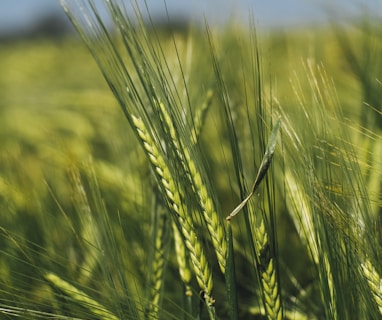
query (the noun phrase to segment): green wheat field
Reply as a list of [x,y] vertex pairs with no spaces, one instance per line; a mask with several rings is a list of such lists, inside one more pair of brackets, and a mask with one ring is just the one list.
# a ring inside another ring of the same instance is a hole
[[78,34],[59,38],[40,38],[1,43],[0,53],[0,319],[295,319],[382,319],[382,45],[381,22],[368,18],[313,28],[278,30],[256,30],[255,22],[240,26],[234,23],[218,28],[207,24],[177,29],[157,28],[149,20],[144,23],[138,11],[127,17],[118,1],[104,1],[114,24],[106,28],[91,1],[60,1]]

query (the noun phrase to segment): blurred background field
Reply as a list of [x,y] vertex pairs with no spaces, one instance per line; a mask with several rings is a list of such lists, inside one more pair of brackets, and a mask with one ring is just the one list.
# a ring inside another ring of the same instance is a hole
[[[113,306],[113,296],[120,296],[102,281],[103,269],[96,261],[101,256],[107,256],[109,252],[100,252],[92,243],[96,242],[99,230],[88,221],[87,211],[111,217],[107,222],[125,255],[120,257],[138,295],[146,290],[147,254],[150,250],[151,210],[155,197],[146,191],[152,189],[152,177],[143,152],[90,54],[79,39],[72,35],[61,34],[60,36],[36,36],[32,40],[25,38],[0,42],[0,235],[0,275],[2,303],[18,300],[26,307],[38,304],[45,313],[55,309],[51,292],[36,272],[53,271],[68,279],[73,279],[105,304]],[[309,102],[317,98],[310,96],[312,84],[309,80],[312,64],[321,66],[336,91],[323,93],[337,96],[331,98],[342,107],[342,119],[350,134],[349,140],[354,143],[376,216],[380,216],[382,100],[382,40],[379,20],[360,19],[344,25],[324,25],[301,28],[276,29],[257,32],[262,68],[262,86],[269,104],[279,106],[291,117],[298,120],[302,96]],[[232,187],[228,182],[226,148],[219,118],[215,115],[220,105],[214,99],[202,132],[202,141],[213,184],[216,188],[223,212],[228,214],[238,202],[238,194],[232,194]],[[223,55],[225,80],[230,91],[233,105],[245,105],[245,62],[251,60],[242,49],[251,47],[247,27],[231,25],[218,31],[223,34],[216,50]],[[192,101],[203,101],[198,92],[205,93],[213,81],[213,71],[205,55],[207,46],[203,27],[191,30],[178,26],[173,32],[182,55],[186,56],[188,45],[192,42],[191,91]],[[280,213],[278,233],[280,254],[286,265],[301,276],[299,282],[307,287],[313,276],[308,256],[300,247],[291,221]],[[179,281],[173,279],[177,271],[173,259],[169,259],[166,292],[179,292]],[[169,36],[168,27],[157,28],[163,48],[171,47],[173,39]],[[246,266],[243,262],[239,288],[244,292],[251,291],[247,284]],[[169,294],[164,302],[166,309],[175,314],[177,297]],[[78,317],[90,318],[86,311],[79,308]],[[278,209],[285,210],[283,199],[279,199]],[[168,61],[176,60],[169,49]],[[249,300],[246,312],[251,313],[251,304]],[[119,267],[111,265],[110,270]]]
[[[62,177],[62,170],[74,163],[86,160],[89,156],[122,169],[125,165],[130,150],[135,143],[118,106],[90,54],[79,40],[72,37],[48,38],[41,37],[32,41],[22,40],[3,44],[0,48],[1,80],[1,112],[2,170],[4,182],[11,176],[23,172],[23,180],[28,181],[24,187],[28,193],[36,191],[29,183],[41,184],[45,178],[55,185]],[[353,25],[342,31],[330,27],[285,31],[279,30],[259,36],[259,46],[263,67],[263,83],[265,92],[271,93],[281,106],[292,113],[297,103],[292,82],[306,75],[307,63],[322,64],[335,87],[339,104],[343,107],[344,115],[355,122],[365,113],[378,121],[378,113],[373,117],[373,107],[378,109],[380,72],[378,55],[381,44],[378,35],[366,34],[362,27]],[[248,46],[244,29],[234,29],[226,31],[225,42],[221,44],[225,61],[231,72],[235,72],[237,57],[241,54],[238,46]],[[210,67],[195,65],[194,72],[201,78],[194,81],[202,87],[208,85],[212,75]],[[234,73],[227,81],[232,87],[243,85],[236,79],[243,79],[242,75]],[[194,56],[203,50],[203,40],[194,40]],[[187,44],[187,32],[182,30],[178,35],[182,43]],[[362,81],[366,76],[373,87],[367,92]],[[301,92],[306,92],[308,85],[306,81],[301,81]],[[364,74],[357,74],[353,63],[357,63]],[[172,41],[163,33],[163,46]],[[345,41],[349,48],[341,47],[340,39]],[[347,53],[354,55],[355,61],[349,61]],[[233,97],[241,104],[243,97]],[[246,56],[240,58],[244,64]]]

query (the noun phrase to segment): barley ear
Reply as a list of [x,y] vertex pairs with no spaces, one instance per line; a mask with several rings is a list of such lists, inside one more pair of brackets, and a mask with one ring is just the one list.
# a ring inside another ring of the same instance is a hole
[[176,257],[178,262],[179,274],[183,283],[185,287],[185,293],[186,297],[192,297],[192,292],[190,284],[192,276],[192,272],[189,267],[187,253],[184,242],[177,225],[173,221],[172,225],[174,241]]
[[150,278],[148,284],[148,289],[149,291],[147,299],[146,316],[150,319],[158,319],[159,306],[161,294],[163,283],[163,277],[165,266],[165,236],[167,224],[165,212],[164,208],[162,206],[158,205],[156,220],[154,224],[155,226],[154,235],[155,233],[154,242],[154,251],[151,260],[151,267]]
[[381,315],[382,317],[382,279],[368,258],[364,263],[361,264],[361,270],[364,275],[366,279],[372,295],[376,304]]
[[[173,213],[173,218],[177,220],[177,225],[179,226],[187,248],[189,252],[191,261],[198,284],[204,293],[204,298],[209,311],[214,309],[214,300],[211,295],[213,286],[212,273],[201,243],[196,234],[191,217],[184,205],[181,201],[182,197],[180,187],[176,185],[175,180],[161,153],[148,132],[142,119],[132,115],[131,118],[146,153],[152,166],[162,190],[164,197]],[[211,312],[210,317],[213,317]]]
[[199,205],[211,237],[213,246],[215,250],[220,268],[223,274],[225,273],[225,267],[227,256],[227,241],[224,226],[217,212],[215,204],[201,172],[201,168],[200,168],[190,152],[185,146],[183,141],[181,141],[176,133],[175,127],[171,117],[163,103],[157,103],[157,104],[161,113],[161,117],[166,124],[168,130],[180,161],[185,171],[199,202]]
[[212,240],[212,243],[216,253],[219,266],[223,274],[225,274],[227,254],[228,247],[226,233],[224,226],[219,216],[215,205],[206,185],[203,181],[201,174],[192,158],[187,150],[184,152],[193,184],[195,190],[198,196],[200,206],[210,235]]
[[70,284],[53,273],[50,272],[44,275],[44,277],[51,285],[63,292],[67,296],[74,302],[90,311],[96,317],[101,320],[118,320],[119,318],[117,317],[98,302],[91,298],[85,293],[74,286]]
[[255,248],[256,246],[258,264],[261,282],[263,299],[264,304],[268,320],[281,320],[283,317],[283,312],[277,274],[269,242],[268,234],[266,231],[264,220],[262,219],[259,227],[255,229]]
[[193,129],[191,135],[191,139],[193,144],[197,144],[203,126],[205,122],[205,118],[208,110],[210,107],[212,103],[212,99],[214,95],[214,93],[212,90],[208,90],[207,93],[205,100],[201,106],[196,110],[195,115],[193,121]]
[[[69,175],[73,189],[73,196],[75,207],[81,222],[81,237],[87,243],[97,244],[99,241],[99,229],[94,220],[93,213],[83,184],[81,180],[80,172],[77,168],[73,168],[69,171]],[[99,250],[96,250],[94,246],[90,246],[86,252],[80,271],[79,282],[83,284],[87,282],[92,272],[97,265],[99,253]]]

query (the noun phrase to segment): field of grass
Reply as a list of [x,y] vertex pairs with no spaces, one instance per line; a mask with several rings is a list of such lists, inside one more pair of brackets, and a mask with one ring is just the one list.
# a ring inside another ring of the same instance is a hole
[[[127,18],[115,20],[116,33],[106,33],[95,20],[83,20],[80,11],[70,7],[70,13],[88,47],[78,38],[38,39],[4,43],[0,47],[0,319],[379,319],[382,314],[381,216],[382,212],[382,40],[379,21],[356,21],[347,25],[256,33],[253,26],[228,26],[225,30],[206,27],[171,32],[131,25]],[[115,18],[120,12],[111,7]],[[95,22],[90,28],[85,21]]]

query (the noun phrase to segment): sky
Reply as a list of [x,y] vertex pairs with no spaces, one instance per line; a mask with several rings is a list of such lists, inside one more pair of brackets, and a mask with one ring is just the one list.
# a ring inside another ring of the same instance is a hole
[[[328,7],[330,12],[335,12],[338,17],[353,16],[365,12],[382,18],[382,0],[325,0],[234,0],[165,0],[171,17],[188,17],[202,21],[205,14],[208,21],[214,23],[226,22],[233,14],[238,20],[244,21],[252,11],[257,27],[283,27],[322,23],[328,19]],[[58,0],[0,0],[0,34],[15,33],[27,30],[34,24],[51,13],[55,13],[59,17],[65,17]],[[146,0],[152,15],[159,16],[164,13],[164,0]],[[142,4],[144,0],[138,0]],[[98,2],[102,0],[94,0]]]

